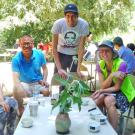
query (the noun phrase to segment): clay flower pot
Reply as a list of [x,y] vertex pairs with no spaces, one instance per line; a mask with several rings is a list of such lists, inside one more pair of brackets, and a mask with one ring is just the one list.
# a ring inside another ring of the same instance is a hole
[[68,113],[59,113],[56,118],[55,123],[56,128],[56,132],[60,134],[65,134],[69,133],[69,129],[71,124],[71,121],[69,117]]

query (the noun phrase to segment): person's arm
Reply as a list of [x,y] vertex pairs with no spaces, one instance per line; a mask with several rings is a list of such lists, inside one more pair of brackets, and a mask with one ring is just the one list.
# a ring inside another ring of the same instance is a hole
[[0,106],[2,106],[4,111],[7,112],[9,112],[9,105],[5,102],[3,97],[2,86],[0,84]]
[[19,73],[17,72],[13,72],[13,81],[14,87],[15,89],[20,91],[24,91],[24,90],[19,79]]
[[105,79],[99,64],[99,62],[96,66],[96,72],[98,73],[99,81],[100,88],[102,89],[110,87],[112,83],[112,77],[110,74],[107,79]]
[[[101,85],[102,84],[101,88],[104,88],[102,89],[110,87],[112,83],[112,79],[115,77],[117,80],[118,81],[122,82],[122,81],[124,78],[127,72],[127,64],[124,62],[122,62],[118,70],[118,71],[111,73],[106,80],[102,81],[100,78]],[[99,73],[99,79],[101,75]],[[118,87],[120,86],[116,87],[116,89],[120,88]]]
[[84,52],[84,47],[87,35],[89,34],[89,26],[88,22],[85,21],[85,22],[82,26],[81,30],[79,34],[80,34],[80,40],[78,50],[78,61],[77,70],[77,74],[81,77],[83,77],[83,75],[80,71],[80,68],[82,63]]
[[3,102],[4,101],[2,89],[2,86],[0,84],[0,102]]
[[66,71],[63,70],[61,66],[60,59],[59,61],[59,56],[57,51],[58,39],[58,34],[53,34],[52,39],[53,49],[53,53],[54,59],[58,72],[58,73],[62,78],[66,78]]
[[43,81],[46,82],[47,81],[48,71],[47,66],[45,65],[42,66],[43,72]]
[[53,48],[53,54],[55,63],[58,70],[61,69],[61,65],[58,54],[57,50],[58,40],[58,34],[53,34],[52,40]]
[[98,73],[100,85],[101,89],[104,89],[110,87],[112,83],[113,77],[113,75],[111,74],[106,78],[108,79],[104,79],[104,77],[102,73]]
[[[111,73],[107,78],[105,81],[103,78],[103,76],[100,72],[99,74],[99,78],[101,85],[102,83],[101,88],[104,89],[110,87],[112,83],[114,76],[117,80],[117,82],[122,82],[125,76],[125,73],[121,71],[118,71]],[[116,84],[117,84],[117,83],[116,82]]]
[[[105,81],[103,75],[103,74],[99,72],[98,75],[99,75],[99,79],[100,85],[101,83],[100,89],[93,93],[91,97],[94,99],[98,98],[100,94],[108,94],[106,93],[110,94],[110,93],[119,91],[122,83],[122,79],[118,78],[117,79],[117,83],[115,83],[112,87],[111,85],[113,76],[117,77],[115,75],[119,76],[117,75],[121,72],[120,71],[116,71],[118,72],[115,72],[115,74],[110,74],[110,75]],[[107,87],[105,86],[110,85]],[[108,81],[108,85],[107,83]]]
[[[27,94],[23,87],[19,78],[20,78],[20,68],[18,60],[19,61],[16,57],[13,57],[12,62],[12,70],[13,84],[13,94],[14,98],[20,102],[20,98],[21,100],[22,98],[27,96]],[[19,51],[18,53],[20,53]]]
[[20,75],[18,74],[20,74],[19,70],[20,72],[19,67],[18,60],[15,58],[13,58],[12,61],[12,75],[13,79],[14,91],[15,89],[21,91],[23,90],[23,88],[19,79]]
[[[125,75],[126,71],[126,64],[124,63],[122,63],[119,69],[119,71],[114,72],[109,75],[107,79],[104,79],[104,77],[102,73],[99,65],[97,65],[96,70],[98,72],[100,87],[100,89],[93,93],[91,97],[94,99],[98,98],[101,93],[104,94],[105,92],[105,94],[119,91],[123,80],[126,74]],[[115,77],[117,79],[115,84],[112,86],[111,87],[113,77]]]
[[44,64],[43,66],[42,64],[43,76],[43,80],[40,80],[39,83],[44,86],[44,85],[47,86],[48,86],[47,79],[48,74],[48,70],[46,64]]
[[77,72],[80,77],[81,77],[80,69],[83,58],[84,52],[84,45],[86,40],[86,36],[81,36],[80,41],[80,43],[78,49],[78,61]]

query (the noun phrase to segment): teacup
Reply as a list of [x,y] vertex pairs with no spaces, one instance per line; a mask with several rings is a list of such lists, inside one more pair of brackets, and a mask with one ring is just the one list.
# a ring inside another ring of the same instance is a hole
[[[96,117],[98,117],[99,115],[101,115],[101,112],[98,109],[95,109],[95,108],[91,109],[91,111],[89,113],[90,114],[90,118],[95,120]],[[94,109],[94,110],[93,110]]]
[[21,122],[23,127],[28,128],[33,126],[33,120],[30,118],[23,118]]
[[99,132],[100,130],[100,123],[96,121],[91,120],[89,123],[88,128],[89,131],[92,132]]
[[98,115],[98,117],[95,117],[95,120],[99,122],[100,122],[101,125],[106,124],[107,117],[103,115]]

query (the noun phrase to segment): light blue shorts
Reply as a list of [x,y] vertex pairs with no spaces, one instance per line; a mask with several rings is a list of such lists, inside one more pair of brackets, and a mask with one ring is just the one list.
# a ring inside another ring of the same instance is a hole
[[21,84],[28,95],[28,96],[32,96],[34,91],[35,94],[40,94],[40,92],[44,90],[48,90],[49,88],[45,86],[43,86],[37,82],[33,83],[27,83],[21,82]]

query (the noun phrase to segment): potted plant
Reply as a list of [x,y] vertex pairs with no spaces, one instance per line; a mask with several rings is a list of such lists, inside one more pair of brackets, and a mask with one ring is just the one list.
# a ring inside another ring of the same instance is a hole
[[83,81],[81,79],[79,80],[72,79],[75,78],[71,75],[69,75],[67,80],[62,79],[60,76],[55,76],[54,79],[60,82],[64,87],[64,88],[61,92],[59,96],[59,98],[54,105],[53,104],[52,111],[55,107],[59,106],[59,112],[57,116],[55,121],[56,131],[58,133],[65,134],[69,132],[69,130],[71,123],[68,113],[72,108],[72,104],[77,104],[78,106],[79,111],[81,111],[82,99],[82,95],[90,94],[89,88],[87,84]]

